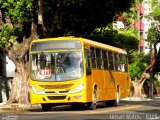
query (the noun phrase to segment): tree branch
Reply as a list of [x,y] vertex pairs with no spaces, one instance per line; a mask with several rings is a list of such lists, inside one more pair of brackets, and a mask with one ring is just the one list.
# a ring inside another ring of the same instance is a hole
[[25,38],[24,36],[23,41],[19,46],[22,48],[20,49],[16,52],[16,55],[17,59],[22,59],[25,54],[26,54],[29,49],[29,44],[30,46],[31,39],[25,39]]
[[146,68],[143,72],[141,76],[141,78],[138,83],[140,84],[145,81],[147,77],[147,72],[148,74],[150,70],[151,72],[151,70],[154,66],[155,64],[155,60],[152,60],[151,64],[148,66]]
[[4,52],[8,53],[9,49],[4,47],[0,46],[0,50],[4,51]]

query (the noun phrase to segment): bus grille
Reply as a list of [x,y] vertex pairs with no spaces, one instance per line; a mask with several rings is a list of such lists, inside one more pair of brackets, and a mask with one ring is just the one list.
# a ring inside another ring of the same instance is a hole
[[48,99],[53,100],[61,100],[66,98],[66,96],[48,96]]
[[61,93],[67,94],[69,91],[58,91],[59,92],[57,93],[57,91],[47,91],[45,93],[55,94]]
[[62,84],[58,85],[41,85],[39,86],[45,89],[65,89],[69,88],[74,84]]

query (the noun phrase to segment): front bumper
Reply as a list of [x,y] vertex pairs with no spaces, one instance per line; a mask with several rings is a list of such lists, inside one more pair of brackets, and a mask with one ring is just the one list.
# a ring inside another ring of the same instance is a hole
[[31,104],[43,104],[50,103],[57,104],[61,104],[65,103],[63,104],[79,103],[85,103],[87,102],[86,91],[86,90],[81,91],[83,92],[78,93],[74,93],[70,94],[72,93],[68,94],[70,93],[66,94],[36,94],[31,91],[30,94],[30,100]]

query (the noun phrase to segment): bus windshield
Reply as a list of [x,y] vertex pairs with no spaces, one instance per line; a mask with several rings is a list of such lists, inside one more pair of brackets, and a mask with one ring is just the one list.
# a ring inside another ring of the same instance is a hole
[[31,79],[35,80],[44,81],[63,81],[77,79],[81,77],[82,77],[83,73],[82,56],[82,52],[73,52],[69,51],[65,52],[54,52],[50,53],[42,51],[43,52],[37,53],[32,53],[31,56],[31,68],[30,73]]

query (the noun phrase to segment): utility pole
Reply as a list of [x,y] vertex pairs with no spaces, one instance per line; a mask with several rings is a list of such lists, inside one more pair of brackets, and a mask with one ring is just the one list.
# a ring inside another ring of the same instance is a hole
[[137,19],[138,25],[138,37],[140,40],[140,1],[138,0],[137,3],[137,7],[138,5],[137,9],[137,13],[138,21]]
[[141,4],[140,0],[137,0],[137,17],[138,17],[137,21],[138,35],[137,35],[140,42],[139,47],[139,53],[140,55],[142,50],[143,52],[143,49],[141,47],[141,16],[140,11],[141,13],[140,8]]
[[[154,80],[153,76],[154,78],[153,73],[153,68],[151,68],[150,71],[150,79],[149,92],[149,98],[153,99],[153,78]],[[152,42],[150,45],[150,63],[151,65],[154,59],[155,59],[154,52],[152,48]]]
[[[157,51],[156,45],[155,42],[153,47],[151,42],[150,47],[150,64],[156,59]],[[150,73],[150,81],[149,94],[149,98],[153,99],[153,87],[154,89],[153,85],[154,81],[153,69],[155,68],[151,68]],[[156,43],[158,43],[159,39],[159,23],[156,23],[156,31],[155,31],[158,35],[157,34],[156,41],[157,39]]]

